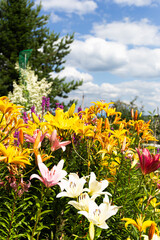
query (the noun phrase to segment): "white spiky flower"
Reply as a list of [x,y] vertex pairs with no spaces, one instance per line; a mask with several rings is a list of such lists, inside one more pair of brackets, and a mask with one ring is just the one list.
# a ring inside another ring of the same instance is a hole
[[[16,82],[13,82],[13,93],[9,92],[8,97],[13,103],[24,106],[26,110],[28,113],[33,105],[35,106],[36,113],[39,114],[42,112],[42,98],[43,96],[47,97],[50,93],[51,91],[51,87],[52,83],[48,83],[46,79],[44,77],[43,79],[39,81],[38,78],[38,77],[33,70],[32,71],[30,67],[28,67],[25,69],[20,69],[17,63],[16,68],[16,69],[20,71],[20,82],[19,86]],[[26,83],[24,84],[23,85],[23,80]]]

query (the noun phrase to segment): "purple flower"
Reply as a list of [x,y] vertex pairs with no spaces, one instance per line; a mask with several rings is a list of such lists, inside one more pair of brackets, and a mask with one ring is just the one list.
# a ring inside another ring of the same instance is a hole
[[35,113],[35,107],[34,104],[31,108],[31,114],[32,112]]
[[82,112],[81,114],[82,108],[80,107],[82,106],[78,107],[78,113],[80,120],[82,117]]
[[25,123],[28,123],[28,119],[27,114],[26,112],[23,112],[23,116],[22,117]]
[[64,106],[62,104],[58,103],[56,103],[56,109],[59,108],[64,109]]
[[42,113],[43,115],[45,111],[46,99],[44,95],[42,98]]
[[50,98],[48,98],[50,97],[46,98],[46,110],[49,111],[50,109]]
[[78,114],[81,110],[82,111],[81,105],[79,108],[78,106]]
[[50,100],[49,96],[48,98],[44,96],[42,98],[42,113],[43,115],[45,111],[49,111],[50,109]]
[[19,146],[20,145],[19,132],[20,131],[15,131],[14,136],[15,140],[14,138],[14,144],[15,146]]

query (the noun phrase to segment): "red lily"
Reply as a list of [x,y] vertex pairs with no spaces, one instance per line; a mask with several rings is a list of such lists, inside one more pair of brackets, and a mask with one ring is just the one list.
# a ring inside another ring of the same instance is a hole
[[146,148],[142,150],[142,155],[139,150],[140,149],[136,149],[139,157],[140,163],[136,165],[138,165],[138,167],[141,167],[141,170],[143,174],[144,175],[148,174],[157,170],[160,166],[160,159],[159,161],[160,154],[156,154],[156,155],[150,153],[148,149],[146,149]]

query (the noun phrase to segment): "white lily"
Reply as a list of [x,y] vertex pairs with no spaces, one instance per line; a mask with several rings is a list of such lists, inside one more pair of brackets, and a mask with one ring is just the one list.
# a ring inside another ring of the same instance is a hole
[[[69,180],[67,179],[62,179],[60,184],[59,184],[61,188],[62,192],[60,192],[57,196],[57,198],[65,196],[63,197],[66,197],[77,198],[84,190],[83,188],[86,181],[85,178],[81,177],[80,179],[78,175],[74,173],[70,173],[69,176]],[[62,191],[65,190],[67,191]]]
[[119,209],[120,207],[121,209],[121,206],[111,205],[109,201],[108,195],[106,193],[104,200],[103,198],[103,203],[107,205],[108,209],[108,218],[109,218],[114,215],[116,214]]
[[88,212],[89,210],[89,205],[91,200],[88,194],[86,193],[81,193],[81,194],[78,199],[78,203],[77,201],[69,201],[68,204],[70,204],[75,207],[75,208],[79,210],[86,211]]
[[91,172],[90,177],[89,184],[89,188],[85,188],[84,190],[88,192],[88,194],[92,196],[91,198],[94,200],[97,197],[103,194],[106,194],[111,195],[111,194],[107,192],[103,192],[104,189],[108,186],[109,182],[107,180],[103,180],[99,182],[96,180],[96,176],[94,172]]
[[[160,236],[159,236],[156,234],[154,234],[151,240],[160,240]],[[149,240],[149,237],[146,235],[142,235],[143,238],[144,236],[144,240]]]
[[98,206],[92,199],[89,204],[89,212],[85,211],[79,211],[78,213],[83,215],[87,218],[89,222],[91,222],[95,225],[101,228],[105,229],[109,228],[105,221],[109,218],[117,213],[118,209],[118,207],[116,206],[112,206],[108,203],[102,203]]

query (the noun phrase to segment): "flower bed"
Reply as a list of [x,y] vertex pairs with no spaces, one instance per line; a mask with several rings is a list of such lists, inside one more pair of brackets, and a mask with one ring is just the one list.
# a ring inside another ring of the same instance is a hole
[[1,136],[0,145],[0,162],[1,166],[0,185],[1,194],[0,209],[0,231],[1,239],[71,239],[134,239],[147,239],[151,240],[160,239],[158,227],[159,223],[160,201],[159,190],[160,186],[159,179],[160,155],[156,152],[156,148],[148,149],[142,146],[152,141],[156,141],[150,128],[150,122],[144,122],[136,112],[131,111],[132,119],[128,121],[121,119],[121,113],[112,107],[112,103],[96,102],[91,107],[76,113],[74,103],[66,113],[60,106],[56,109],[54,114],[48,111],[43,117],[33,112],[24,117],[21,112],[23,108],[10,102],[7,97],[0,97],[0,132]]

